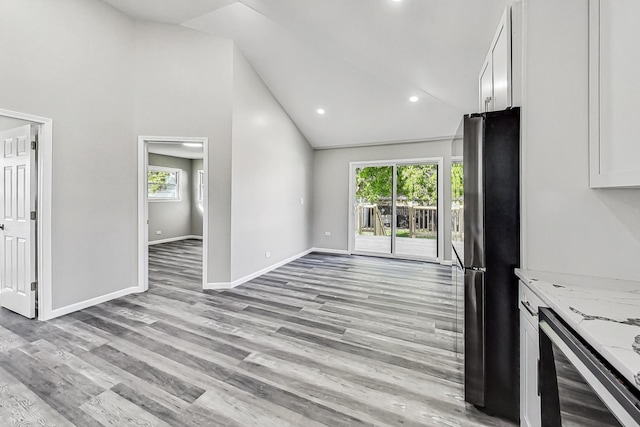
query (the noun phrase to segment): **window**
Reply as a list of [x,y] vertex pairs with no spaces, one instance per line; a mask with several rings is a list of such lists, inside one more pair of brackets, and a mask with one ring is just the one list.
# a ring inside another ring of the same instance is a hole
[[149,166],[148,173],[148,200],[171,201],[175,201],[180,200],[180,169],[153,166]]
[[202,170],[198,170],[198,187],[197,192],[198,190],[198,196],[197,200],[199,201],[203,201],[204,199],[204,171]]

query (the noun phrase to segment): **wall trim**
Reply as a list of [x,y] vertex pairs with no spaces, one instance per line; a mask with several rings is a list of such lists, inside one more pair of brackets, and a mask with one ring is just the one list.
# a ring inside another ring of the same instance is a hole
[[151,241],[148,242],[148,245],[153,245],[172,242],[192,239],[203,240],[203,236],[189,235],[185,235],[187,236],[181,236],[163,239]]
[[209,141],[208,137],[181,137],[159,136],[138,136],[138,163],[137,167],[138,173],[138,214],[138,258],[138,292],[148,291],[148,251],[149,245],[147,183],[148,157],[148,143],[152,142],[157,143],[195,142],[203,144],[203,166],[205,187],[203,205],[204,209],[203,216],[203,237],[202,276],[203,290],[206,286],[208,274],[208,241],[209,195],[208,187],[209,173]]
[[289,263],[314,251],[311,249],[307,250],[267,267],[231,282],[214,282],[205,284],[204,289],[209,290],[231,289],[269,272]]
[[360,148],[376,146],[380,146],[402,144],[409,144],[424,143],[446,141],[450,141],[462,139],[462,137],[458,135],[450,135],[446,136],[442,136],[417,139],[397,140],[383,141],[348,144],[331,146],[311,147],[315,150],[347,149],[352,148]]
[[116,291],[112,293],[96,297],[60,308],[56,309],[50,311],[45,319],[41,320],[48,320],[68,314],[93,306],[118,298],[135,293],[139,292],[139,286],[134,286],[128,288]]
[[444,260],[440,262],[441,265],[448,266],[452,266],[453,264],[452,260]]
[[315,247],[310,250],[310,252],[326,253],[329,254],[352,255],[351,254],[348,250],[323,248]]

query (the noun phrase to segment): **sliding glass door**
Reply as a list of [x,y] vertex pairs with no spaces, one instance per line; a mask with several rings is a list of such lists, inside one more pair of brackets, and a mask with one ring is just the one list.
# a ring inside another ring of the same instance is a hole
[[438,233],[439,229],[439,191],[440,187],[439,174],[442,159],[431,159],[418,162],[399,162],[371,164],[352,164],[352,180],[353,222],[351,247],[354,253],[385,255],[403,258],[435,259],[439,257]]
[[364,166],[355,168],[355,187],[356,191],[354,208],[356,232],[354,250],[358,252],[381,254],[391,254],[392,209],[391,203],[393,191],[393,166]]
[[438,258],[438,164],[396,165],[396,196],[395,200],[396,222],[395,254],[412,257]]

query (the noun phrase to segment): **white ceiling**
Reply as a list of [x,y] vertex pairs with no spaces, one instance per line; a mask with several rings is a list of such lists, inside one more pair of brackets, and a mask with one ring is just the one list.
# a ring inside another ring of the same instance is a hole
[[148,143],[148,149],[149,153],[159,154],[169,156],[191,159],[203,159],[203,150],[202,146],[198,147],[188,147],[179,142],[175,143]]
[[[272,92],[313,146],[317,148],[371,143],[413,141],[455,135],[463,114],[477,111],[477,76],[507,0],[373,0],[104,0],[128,14],[142,19],[180,24],[215,35],[233,39],[256,69]],[[417,103],[408,102],[411,94],[421,97]],[[315,113],[320,106],[326,110],[324,117]]]

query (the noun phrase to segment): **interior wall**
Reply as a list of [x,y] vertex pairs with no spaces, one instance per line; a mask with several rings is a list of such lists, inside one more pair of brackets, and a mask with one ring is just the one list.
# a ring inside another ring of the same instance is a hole
[[[192,168],[192,160],[170,156],[149,153],[149,166],[157,166],[173,168],[180,170],[179,184],[180,188],[180,200],[176,201],[164,201],[148,200],[148,207],[149,231],[149,242],[179,237],[190,236],[192,228],[191,217],[192,219],[192,209],[194,196],[192,179],[193,175]],[[156,231],[160,231],[163,234],[158,235]]]
[[[313,200],[314,210],[312,233],[312,247],[343,251],[348,251],[348,218],[350,214],[349,197],[349,162],[415,159],[434,157],[443,157],[443,182],[444,230],[444,260],[451,261],[451,176],[451,163],[452,139],[428,142],[317,150],[314,157],[314,177]],[[325,236],[324,232],[330,232],[331,236]]]
[[523,160],[526,174],[524,178],[524,263],[527,268],[554,272],[580,274],[634,280],[640,279],[640,265],[637,261],[640,253],[640,189],[589,189],[588,117],[588,2],[584,0],[568,0],[560,2],[552,0],[525,0],[525,74],[523,107]]
[[203,200],[198,200],[199,182],[198,171],[204,170],[202,159],[193,159],[191,167],[192,171],[191,178],[192,204],[191,209],[191,230],[190,234],[193,236],[203,236]]
[[141,22],[137,22],[135,30],[135,135],[209,137],[209,175],[207,184],[209,197],[208,224],[208,282],[229,282],[231,275],[231,226],[231,142],[233,43],[229,40],[218,38],[179,26]]
[[130,70],[133,58],[133,21],[100,1],[90,0],[3,0],[0,4],[0,50],[3,64],[0,82],[0,108],[53,119],[52,275],[53,309],[60,308],[137,285],[136,264],[136,147],[133,141],[133,85]]
[[2,116],[0,116],[0,131],[7,130],[23,126],[29,124],[31,124],[31,122],[13,118]]
[[[309,231],[311,227],[311,201],[313,172],[313,153],[312,148],[241,52],[236,47],[234,55],[233,155],[232,212],[232,281],[241,278],[300,253],[310,248]],[[265,252],[270,252],[270,258],[266,258]]]
[[452,148],[451,152],[452,156],[457,157],[462,157],[463,155],[463,139],[461,138],[457,138],[452,141]]

